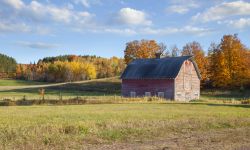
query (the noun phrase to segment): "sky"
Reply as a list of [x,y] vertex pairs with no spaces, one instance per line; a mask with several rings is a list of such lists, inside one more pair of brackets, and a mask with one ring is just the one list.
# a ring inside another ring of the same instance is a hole
[[68,54],[85,55],[95,55],[108,58],[114,56],[123,57],[125,47],[127,42],[135,40],[147,39],[165,43],[169,49],[175,45],[180,49],[188,42],[198,41],[206,52],[211,42],[219,43],[223,35],[237,33],[243,44],[250,48],[250,0],[209,0],[205,1],[197,0],[101,0],[6,0],[0,0],[0,53],[13,57],[20,63],[27,63],[34,62],[44,57]]

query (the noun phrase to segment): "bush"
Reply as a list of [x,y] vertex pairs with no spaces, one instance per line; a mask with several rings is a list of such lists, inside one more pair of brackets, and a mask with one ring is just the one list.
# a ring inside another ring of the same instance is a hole
[[250,104],[250,99],[246,100],[241,100],[241,104]]

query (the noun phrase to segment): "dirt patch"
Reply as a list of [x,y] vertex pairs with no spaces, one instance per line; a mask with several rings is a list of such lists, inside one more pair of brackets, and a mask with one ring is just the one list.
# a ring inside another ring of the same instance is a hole
[[203,150],[220,150],[224,149],[229,150],[250,150],[250,128],[240,128],[238,129],[231,129],[217,130],[202,132],[186,132],[188,133],[175,134],[165,138],[157,138],[153,140],[143,141],[138,140],[133,142],[123,143],[119,143],[117,142],[110,144],[86,145],[82,148],[87,149],[92,149],[101,150],[105,149],[114,150],[120,149],[133,150],[173,150],[177,150],[183,149],[188,150],[186,149],[198,150],[202,149]]

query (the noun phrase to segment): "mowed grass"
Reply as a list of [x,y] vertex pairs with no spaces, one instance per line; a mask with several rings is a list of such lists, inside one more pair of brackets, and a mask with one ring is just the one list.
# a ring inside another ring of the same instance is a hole
[[19,80],[15,80],[9,79],[1,80],[0,78],[0,86],[20,86],[35,85],[39,85],[46,84],[46,82],[37,82],[33,81]]
[[[188,103],[184,104],[168,103],[158,104],[150,103],[138,104],[110,104],[88,105],[53,106],[22,106],[0,107],[0,149],[82,149],[87,145],[92,145],[117,142],[127,142],[148,140],[152,140],[161,138],[165,138],[173,134],[177,136],[194,132],[204,132],[204,134],[214,131],[243,128],[250,131],[250,112],[249,105],[233,105],[199,104],[194,104]],[[244,134],[246,140],[250,135]]]
[[[48,99],[58,99],[61,94],[64,98],[72,98],[78,96],[109,96],[120,95],[121,93],[121,80],[117,78],[110,78],[112,79],[107,79],[95,80],[87,82],[79,83],[68,83],[63,85],[59,85],[48,87],[44,87],[45,91],[45,98]],[[42,87],[35,88],[31,87],[33,88],[26,87],[19,89],[14,89],[10,90],[3,88],[5,87],[0,87],[0,100],[4,98],[6,98],[14,100],[21,99],[25,96],[28,99],[41,99],[41,97],[39,93],[40,88]]]

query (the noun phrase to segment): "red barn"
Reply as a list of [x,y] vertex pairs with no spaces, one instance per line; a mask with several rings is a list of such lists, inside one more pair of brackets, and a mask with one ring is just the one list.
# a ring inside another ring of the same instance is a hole
[[183,56],[179,57],[167,57],[163,58],[143,59],[137,59],[130,63],[126,68],[121,77],[122,81],[122,95],[125,97],[135,97],[152,96],[156,96],[163,97],[170,100],[183,101],[189,101],[193,99],[199,99],[200,93],[200,79],[201,77],[197,66],[192,57],[193,56]]

